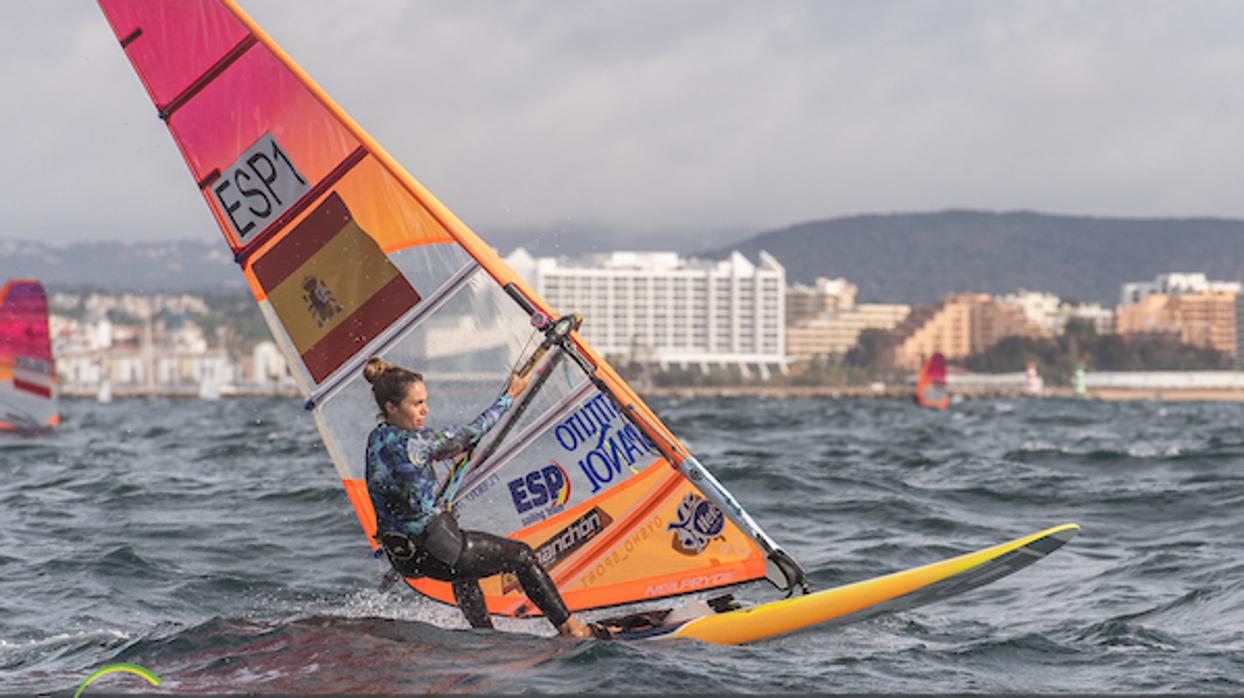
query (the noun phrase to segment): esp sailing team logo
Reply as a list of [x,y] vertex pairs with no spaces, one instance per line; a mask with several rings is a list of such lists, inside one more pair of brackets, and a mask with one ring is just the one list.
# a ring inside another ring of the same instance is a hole
[[684,555],[693,556],[702,553],[713,539],[721,539],[725,524],[724,513],[714,504],[693,491],[687,494],[679,504],[676,514],[676,521],[669,524],[666,529],[673,532],[672,546],[674,550]]
[[562,509],[570,497],[571,483],[567,473],[557,461],[553,460],[546,466],[510,481],[507,484],[516,512],[524,516],[522,525],[528,525]]

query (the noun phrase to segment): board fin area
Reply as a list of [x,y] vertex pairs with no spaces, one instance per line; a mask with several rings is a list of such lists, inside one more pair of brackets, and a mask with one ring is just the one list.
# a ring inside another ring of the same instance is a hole
[[1071,540],[1080,531],[1078,524],[1064,524],[976,552],[906,570],[805,595],[742,608],[729,595],[705,601],[691,601],[683,608],[654,610],[599,620],[602,624],[616,628],[614,639],[627,640],[684,637],[719,644],[739,644],[761,640],[817,626],[852,623],[946,599],[987,584],[1031,565]]

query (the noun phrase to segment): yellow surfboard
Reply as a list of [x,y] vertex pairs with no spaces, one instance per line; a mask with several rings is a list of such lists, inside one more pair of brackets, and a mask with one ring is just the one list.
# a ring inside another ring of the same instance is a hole
[[[934,602],[971,590],[1017,571],[1041,559],[1073,538],[1080,530],[1077,524],[1064,524],[973,553],[891,574],[813,593],[740,609],[714,612],[681,622],[651,622],[660,619],[660,611],[607,621],[629,628],[616,634],[617,639],[691,638],[718,644],[740,644],[769,638],[824,624],[853,622]],[[634,621],[640,616],[647,620],[646,625]]]

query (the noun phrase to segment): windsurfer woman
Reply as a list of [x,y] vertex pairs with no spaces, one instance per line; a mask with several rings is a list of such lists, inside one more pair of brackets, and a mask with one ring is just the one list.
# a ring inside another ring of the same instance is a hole
[[407,577],[426,577],[451,583],[455,599],[472,627],[492,628],[479,579],[505,572],[515,574],[528,598],[543,612],[561,635],[569,637],[604,637],[609,633],[595,624],[587,627],[569,612],[553,581],[538,562],[529,544],[479,531],[460,531],[452,515],[437,507],[437,480],[433,465],[467,452],[493,427],[527,385],[527,378],[513,374],[503,395],[470,424],[437,430],[427,428],[428,393],[421,375],[372,356],[362,370],[384,419],[369,435],[366,457],[366,485],[377,516],[377,537],[396,570]]

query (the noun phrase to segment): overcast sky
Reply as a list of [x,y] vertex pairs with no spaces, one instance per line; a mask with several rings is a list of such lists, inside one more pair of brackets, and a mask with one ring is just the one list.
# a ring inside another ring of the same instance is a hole
[[[603,226],[628,234],[734,235],[840,215],[964,208],[1119,216],[1244,216],[1244,5],[1234,1],[970,2],[668,0],[496,2],[241,0],[241,4],[364,128],[486,240],[490,229]],[[0,168],[5,213],[0,238],[59,240],[184,238],[218,234],[179,154],[94,2],[57,0],[36,3],[0,2],[0,79],[6,167]]]

